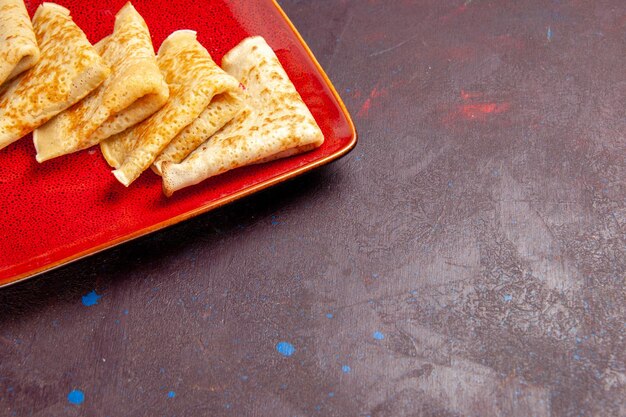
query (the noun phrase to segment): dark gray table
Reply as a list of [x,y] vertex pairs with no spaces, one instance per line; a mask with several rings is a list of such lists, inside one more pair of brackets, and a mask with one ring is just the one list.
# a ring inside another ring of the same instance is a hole
[[615,416],[626,413],[625,326],[626,5],[623,0],[483,1],[282,0],[282,4],[327,71],[354,116],[361,139],[356,149],[344,159],[303,177],[211,213],[0,292],[0,416]]

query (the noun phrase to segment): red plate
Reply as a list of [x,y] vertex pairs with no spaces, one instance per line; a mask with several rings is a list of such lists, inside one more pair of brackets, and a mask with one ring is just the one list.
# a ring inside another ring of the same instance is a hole
[[[237,169],[176,193],[171,199],[162,195],[160,178],[149,170],[127,189],[117,182],[97,148],[59,158],[40,164],[36,162],[31,134],[0,151],[0,211],[2,232],[0,236],[0,286],[7,285],[179,222],[298,175],[343,156],[356,145],[356,132],[346,108],[332,85],[304,42],[279,6],[272,0],[134,0],[133,4],[145,19],[151,31],[155,50],[170,32],[180,29],[196,30],[200,41],[218,63],[226,52],[247,36],[262,35],[274,50],[326,136],[324,145],[312,152],[266,164]],[[108,0],[93,2],[62,0],[58,2],[70,10],[75,21],[94,43],[112,31],[115,14],[127,0]],[[26,2],[32,16],[40,1]]]

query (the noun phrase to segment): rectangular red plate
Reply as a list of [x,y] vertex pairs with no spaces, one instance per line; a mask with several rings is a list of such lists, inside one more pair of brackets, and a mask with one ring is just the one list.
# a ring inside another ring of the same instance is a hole
[[[40,164],[36,160],[31,134],[0,151],[0,286],[7,285],[176,223],[295,176],[340,157],[350,151],[356,144],[356,132],[342,101],[306,45],[280,8],[273,0],[137,0],[132,3],[147,21],[156,50],[168,34],[179,29],[191,29],[198,32],[198,38],[219,64],[224,54],[247,36],[261,35],[269,42],[326,136],[324,145],[312,152],[266,164],[237,169],[176,193],[171,199],[162,195],[160,178],[149,170],[127,189],[117,182],[97,148],[70,155]],[[59,0],[61,4],[70,10],[75,21],[94,43],[112,31],[115,14],[127,0],[108,0],[93,2],[74,0]],[[40,1],[25,2],[32,16]]]

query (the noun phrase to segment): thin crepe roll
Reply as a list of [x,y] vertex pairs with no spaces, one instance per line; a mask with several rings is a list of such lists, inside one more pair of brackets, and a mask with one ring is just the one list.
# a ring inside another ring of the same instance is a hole
[[0,85],[32,67],[40,59],[40,52],[30,18],[24,4],[23,0],[0,0]]
[[28,71],[20,75],[8,84],[0,97],[0,149],[21,138],[82,99],[99,86],[110,75],[110,70],[93,46],[89,42],[83,32],[73,21],[67,9],[54,3],[43,3],[37,10],[33,18],[33,27],[41,52],[40,60]]
[[39,162],[88,148],[117,133],[121,132],[145,119],[161,108],[166,102],[169,96],[169,89],[157,64],[153,46],[148,28],[144,20],[131,3],[127,3],[117,14],[113,33],[96,44],[96,48],[112,71],[110,77],[96,90],[83,100],[57,116],[36,130],[33,136]]
[[323,134],[309,110],[285,72],[275,54],[262,37],[252,37],[244,40],[224,56],[222,63],[224,70],[242,82],[246,87],[244,110],[180,163],[166,162],[162,164],[164,193],[169,196],[176,191],[232,169],[251,164],[263,162],[308,151],[320,146],[324,140]]
[[157,157],[178,134],[195,120],[210,104],[214,97],[230,92],[237,93],[240,84],[236,79],[225,74],[214,62],[208,52],[196,39],[196,32],[187,30],[173,32],[164,42],[158,52],[157,62],[170,89],[170,96],[166,105],[149,118],[129,129],[107,139],[100,144],[103,154],[110,165],[116,168],[113,173],[118,180],[127,187],[145,170],[150,167]]
[[[153,170],[159,175],[161,175],[161,167],[164,162],[170,162],[177,163],[183,160],[201,144],[214,134],[233,118],[242,108],[243,102],[243,92],[239,89],[235,89],[231,88],[226,88],[224,93],[216,95],[206,109],[196,119],[171,141],[161,154],[157,158],[152,166]],[[232,84],[231,77],[224,73],[217,77],[215,81]]]

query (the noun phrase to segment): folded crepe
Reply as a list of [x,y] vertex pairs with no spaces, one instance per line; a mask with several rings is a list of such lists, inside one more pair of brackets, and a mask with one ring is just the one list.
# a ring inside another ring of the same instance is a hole
[[273,52],[262,37],[252,37],[244,40],[224,56],[222,63],[224,70],[239,80],[246,88],[244,109],[230,122],[180,163],[163,162],[162,168],[164,193],[169,197],[175,191],[200,182],[208,178],[238,167],[250,164],[264,162],[310,150],[320,146],[324,140],[322,132]]
[[225,94],[239,94],[239,82],[220,69],[213,61],[207,50],[196,39],[196,31],[182,30],[173,33],[164,41],[158,52],[157,62],[170,89],[170,96],[165,106],[149,118],[127,130],[107,139],[100,144],[103,154],[110,165],[116,168],[112,173],[126,187],[154,162],[156,158],[175,137],[186,127],[196,120],[200,114],[208,108],[214,97]]
[[[164,162],[172,162],[177,163],[186,158],[189,154],[232,119],[242,109],[243,101],[243,92],[235,89],[230,88],[224,93],[216,95],[206,109],[188,126],[172,140],[154,162],[152,166],[153,170],[159,175],[161,175],[161,167]],[[216,74],[216,82],[222,81],[232,84],[231,78],[227,73]]]
[[127,3],[117,14],[113,33],[94,46],[111,69],[111,76],[105,80],[101,86],[80,102],[52,119],[46,124],[35,130],[33,137],[37,152],[36,159],[40,162],[91,147],[112,135],[121,132],[145,119],[163,106],[166,102],[169,95],[169,90],[157,64],[149,30],[144,20],[131,3]]
[[22,72],[30,68],[39,60],[40,52],[30,18],[24,4],[23,0],[0,0],[0,85],[16,76]]
[[8,84],[0,97],[0,149],[17,140],[46,122],[54,116],[78,102],[96,88],[108,77],[110,70],[80,28],[73,21],[67,8],[51,3],[43,3],[37,10],[33,18],[33,27],[41,52],[40,60],[28,71],[20,75]]

